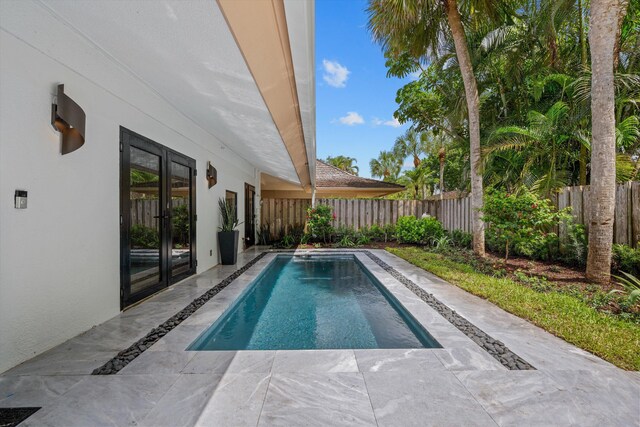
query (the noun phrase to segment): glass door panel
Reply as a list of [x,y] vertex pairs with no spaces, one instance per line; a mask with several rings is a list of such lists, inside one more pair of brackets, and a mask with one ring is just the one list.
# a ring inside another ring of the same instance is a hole
[[245,220],[244,218],[245,226],[245,242],[247,248],[255,244],[255,188],[250,185],[245,183]]
[[184,273],[191,269],[192,263],[191,220],[191,208],[190,204],[191,188],[191,168],[175,162],[171,162],[170,192],[171,208],[170,218],[171,224],[171,276],[174,277]]
[[129,228],[130,238],[129,253],[130,265],[130,294],[136,294],[158,285],[162,279],[161,271],[162,227],[161,197],[162,193],[161,178],[161,157],[132,146],[130,152],[129,194],[130,208]]
[[126,307],[196,272],[195,173],[195,160],[185,156],[131,131],[121,128],[121,172],[120,212],[121,234],[121,308]]

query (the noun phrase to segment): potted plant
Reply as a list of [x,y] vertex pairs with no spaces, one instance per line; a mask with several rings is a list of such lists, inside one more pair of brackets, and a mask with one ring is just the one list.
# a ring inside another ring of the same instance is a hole
[[239,235],[239,231],[235,229],[239,224],[234,206],[227,200],[223,198],[220,198],[218,203],[221,217],[221,226],[219,227],[218,238],[218,243],[221,259],[221,263],[224,265],[231,265],[236,264],[237,258]]

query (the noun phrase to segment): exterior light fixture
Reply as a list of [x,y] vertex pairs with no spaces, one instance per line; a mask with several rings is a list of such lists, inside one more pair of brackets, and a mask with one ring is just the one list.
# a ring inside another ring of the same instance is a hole
[[55,130],[62,134],[61,154],[63,155],[74,151],[83,146],[85,139],[85,125],[86,117],[82,108],[64,93],[64,84],[59,84],[57,90],[57,95],[52,107],[51,123]]
[[209,160],[207,163],[206,174],[206,178],[208,182],[208,188],[210,188],[216,185],[217,183],[217,171],[213,166]]

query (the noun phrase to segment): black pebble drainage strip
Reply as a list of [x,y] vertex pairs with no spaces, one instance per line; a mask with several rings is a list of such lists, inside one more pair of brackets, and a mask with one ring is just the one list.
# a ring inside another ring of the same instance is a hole
[[[362,252],[441,315],[448,321],[508,369],[513,370],[536,370],[533,366],[513,352],[501,342],[493,338],[441,302],[434,296],[421,288],[408,278],[367,250],[343,251],[341,252]],[[257,256],[244,266],[233,273],[199,297],[178,313],[156,328],[152,329],[147,335],[126,349],[122,351],[102,366],[93,371],[91,375],[109,375],[117,373],[170,331],[189,317],[197,310],[262,258],[270,252],[265,252]]]
[[17,426],[22,422],[32,415],[41,408],[39,407],[18,407],[16,408],[0,408],[0,427],[13,427]]
[[441,302],[434,296],[418,286],[412,281],[392,267],[370,252],[365,250],[360,252],[365,253],[370,259],[399,281],[406,287],[436,311],[448,321],[502,364],[504,366],[511,370],[534,370],[537,369],[513,352],[500,341],[496,340],[453,310]]
[[267,251],[258,255],[245,265],[230,275],[196,299],[179,312],[157,327],[153,329],[144,337],[139,340],[128,348],[122,351],[102,366],[93,371],[91,375],[108,375],[115,374],[136,358],[156,342],[194,313],[197,310],[265,256]]

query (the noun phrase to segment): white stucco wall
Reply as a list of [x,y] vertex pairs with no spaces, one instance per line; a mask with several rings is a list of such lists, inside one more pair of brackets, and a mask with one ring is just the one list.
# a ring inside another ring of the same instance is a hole
[[[197,163],[197,239],[198,273],[218,264],[216,233],[218,224],[217,200],[226,190],[237,191],[239,214],[244,213],[244,182],[255,185],[259,193],[259,175],[252,165],[232,152],[233,141],[224,141],[231,148],[221,149],[223,143],[181,114],[144,84],[90,45],[70,29],[36,7],[13,2],[2,5],[0,37],[0,373],[110,318],[119,312],[119,128],[123,126],[195,159]],[[83,108],[87,116],[85,145],[75,152],[61,157],[59,136],[50,125],[51,103],[58,83],[65,83],[65,92]],[[205,177],[205,166],[209,159],[218,170],[218,184],[209,191]],[[28,210],[13,209],[13,197],[15,189],[28,190]]]

